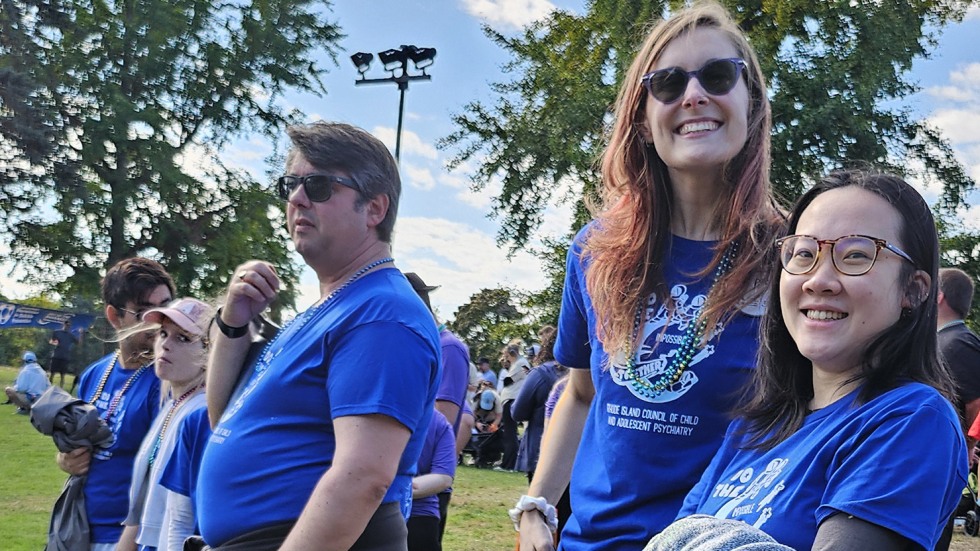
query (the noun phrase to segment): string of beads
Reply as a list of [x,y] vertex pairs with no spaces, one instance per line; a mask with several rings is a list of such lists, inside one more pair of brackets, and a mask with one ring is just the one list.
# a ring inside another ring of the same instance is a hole
[[274,338],[270,340],[259,355],[259,362],[254,373],[258,374],[266,369],[271,361],[282,351],[281,346],[274,355],[270,352],[279,342],[285,341],[287,337],[299,332],[305,324],[334,299],[342,291],[371,270],[386,263],[394,262],[393,257],[387,257],[371,263],[358,270],[339,287],[333,291],[315,307],[311,308],[295,318],[280,330]]
[[[102,416],[107,425],[109,424],[112,416],[119,404],[122,398],[129,389],[142,375],[148,369],[148,365],[143,365],[127,379],[119,393],[112,400],[108,408]],[[103,391],[107,382],[119,359],[120,352],[117,350],[114,354],[96,389],[89,402],[93,404]]]
[[200,390],[204,388],[204,382],[188,390],[173,402],[165,417],[157,437],[153,448],[149,456],[148,462],[150,467],[153,465],[172,418],[175,412],[185,400]]
[[[627,341],[626,352],[626,373],[631,386],[639,395],[651,400],[656,398],[666,390],[679,381],[699,349],[706,329],[707,321],[704,317],[699,315],[696,323],[690,323],[679,346],[666,369],[654,383],[638,375],[635,360],[636,352],[633,345],[633,336],[639,334],[645,304],[641,301],[635,314],[633,331]],[[707,296],[710,296],[711,291],[717,283],[728,271],[731,267],[737,247],[737,243],[732,243],[726,250],[715,271],[712,284]],[[707,302],[702,307],[701,313],[707,309]]]

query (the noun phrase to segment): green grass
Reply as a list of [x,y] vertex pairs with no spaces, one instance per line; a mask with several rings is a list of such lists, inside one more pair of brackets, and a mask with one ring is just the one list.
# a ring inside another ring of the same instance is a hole
[[[35,430],[27,416],[13,414],[15,405],[0,406],[0,484],[0,536],[3,548],[11,550],[36,550],[44,547],[52,505],[60,493],[67,476],[56,465],[54,459],[57,451],[50,437],[45,436]],[[0,386],[11,386],[18,370],[3,366],[0,370]]]
[[[13,414],[14,405],[0,406],[0,497],[0,549],[7,551],[34,551],[44,548],[51,509],[67,477],[55,464],[56,449],[51,439],[34,430],[27,416]],[[506,473],[461,466],[457,474],[443,547],[445,551],[500,551],[514,549],[516,541],[516,533],[507,516],[507,511],[519,495],[526,492],[526,478],[523,473]],[[10,386],[17,375],[17,368],[0,367],[0,386]]]

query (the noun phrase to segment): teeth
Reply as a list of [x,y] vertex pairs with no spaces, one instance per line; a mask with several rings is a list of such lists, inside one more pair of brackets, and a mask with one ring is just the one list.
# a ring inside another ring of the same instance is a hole
[[719,123],[712,121],[701,121],[683,125],[678,132],[683,135],[685,134],[702,131],[708,131],[713,130],[719,127]]
[[824,311],[811,310],[807,310],[806,315],[808,319],[819,320],[837,320],[845,318],[847,314],[838,312]]

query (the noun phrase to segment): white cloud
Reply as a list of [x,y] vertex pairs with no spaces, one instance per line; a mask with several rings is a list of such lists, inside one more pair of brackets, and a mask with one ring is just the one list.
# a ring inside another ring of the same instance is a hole
[[202,180],[206,179],[208,174],[212,174],[216,172],[216,166],[214,163],[213,152],[209,146],[196,143],[192,143],[184,148],[183,152],[176,157],[175,162],[182,168],[185,173],[197,179]]
[[3,291],[3,295],[12,300],[23,300],[40,294],[40,289],[34,287],[19,281],[13,276],[9,275],[10,266],[5,263],[0,266],[0,287]]
[[544,18],[556,8],[549,0],[462,0],[463,7],[466,12],[483,20],[495,28],[512,29],[519,29],[530,23]]
[[[395,227],[393,253],[397,265],[402,271],[418,273],[428,284],[441,286],[430,297],[433,305],[442,320],[449,320],[459,307],[482,289],[508,286],[527,291],[538,291],[547,284],[538,259],[527,252],[521,251],[508,260],[506,249],[497,246],[493,236],[468,225],[441,218],[419,217],[400,217]],[[316,302],[320,296],[315,274],[304,264],[298,289],[297,307],[301,310]]]
[[492,199],[497,196],[502,188],[502,185],[498,179],[494,178],[488,185],[477,191],[472,190],[469,187],[462,189],[456,194],[455,199],[476,209],[489,212],[492,203]]
[[[425,158],[434,160],[438,158],[438,153],[434,145],[421,139],[417,133],[402,128],[402,133],[401,154],[404,159],[404,155],[416,155]],[[396,128],[377,126],[370,132],[388,146],[394,154],[396,143]]]
[[246,142],[236,142],[222,150],[222,157],[225,162],[238,166],[245,166],[255,163],[264,163],[266,158],[274,152],[270,141],[264,138],[256,137],[252,137]]
[[436,179],[428,168],[421,167],[407,163],[401,164],[402,179],[403,183],[407,183],[414,188],[422,190],[430,190],[436,187]]
[[967,102],[975,97],[974,93],[957,86],[934,86],[926,89],[925,92],[936,99],[940,101]]
[[971,63],[967,65],[959,67],[950,73],[950,82],[955,85],[971,88],[975,91],[980,91],[980,63]]
[[548,283],[541,272],[539,260],[523,250],[508,260],[506,249],[497,246],[493,236],[469,225],[440,218],[408,217],[400,218],[396,226],[394,240],[395,258],[403,271],[416,271],[429,285],[441,285],[440,289],[430,296],[442,319],[450,318],[460,306],[481,289],[502,286],[512,286],[523,290],[537,291]]
[[468,190],[472,182],[459,171],[451,172],[447,172],[443,171],[438,174],[437,179],[438,183],[454,189]]
[[965,21],[972,20],[980,20],[980,6],[973,6],[968,8],[965,15],[964,19]]
[[930,114],[929,121],[940,129],[942,133],[954,146],[961,144],[976,143],[980,138],[976,128],[980,128],[980,111],[972,109],[939,109]]

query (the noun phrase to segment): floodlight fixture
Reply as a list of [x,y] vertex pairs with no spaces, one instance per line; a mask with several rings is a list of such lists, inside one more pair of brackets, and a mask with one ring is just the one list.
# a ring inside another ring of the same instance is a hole
[[383,64],[386,71],[392,72],[399,68],[405,69],[405,65],[407,60],[407,46],[403,46],[399,49],[389,49],[378,53],[378,58]]
[[352,55],[351,59],[356,68],[357,71],[363,76],[368,69],[374,57],[373,53],[359,52]]
[[434,58],[436,54],[436,48],[426,47],[419,48],[412,46],[408,53],[409,57],[413,62],[417,69],[422,70],[430,66],[434,63]]
[[[400,91],[396,137],[395,159],[400,160],[400,151],[405,95],[410,81],[431,80],[432,77],[425,72],[425,68],[433,64],[436,53],[435,48],[427,47],[420,48],[413,45],[402,45],[397,49],[389,49],[378,53],[378,58],[390,75],[383,78],[367,78],[365,74],[373,58],[373,54],[360,52],[352,55],[351,59],[360,75],[355,81],[355,85],[386,83],[393,83],[397,85]],[[409,60],[422,74],[409,74]]]

